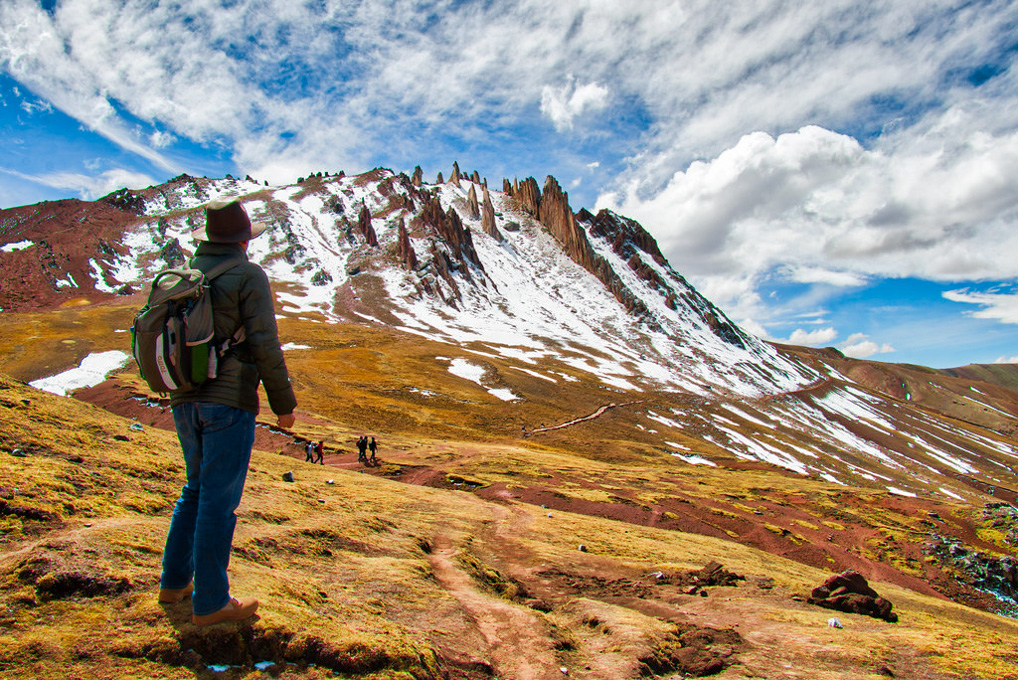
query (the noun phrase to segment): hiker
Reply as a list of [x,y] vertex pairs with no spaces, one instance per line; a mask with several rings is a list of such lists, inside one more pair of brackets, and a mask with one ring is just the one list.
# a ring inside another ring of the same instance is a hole
[[323,459],[324,447],[324,441],[319,441],[314,447],[314,451],[316,455],[316,460],[312,461],[324,465]]
[[312,440],[308,440],[306,447],[306,462],[314,462],[314,444]]
[[373,464],[377,464],[377,456],[376,458],[377,445],[374,437],[372,437],[368,446],[369,451],[370,449],[370,462]]
[[358,457],[358,462],[366,463],[367,461],[366,455],[367,445],[368,447],[366,435],[362,435],[357,441]]
[[259,605],[255,597],[232,598],[227,573],[236,521],[235,511],[240,502],[255,436],[255,418],[259,410],[258,386],[261,382],[280,429],[293,428],[296,402],[278,337],[273,299],[265,271],[247,259],[247,243],[265,230],[265,224],[252,223],[242,205],[234,200],[216,200],[206,207],[206,225],[191,233],[199,243],[191,266],[206,271],[231,258],[239,263],[210,282],[216,339],[230,338],[242,327],[245,339],[221,355],[217,376],[190,390],[171,393],[171,408],[186,467],[186,482],[174,507],[166,540],[158,598],[160,603],[176,603],[192,595],[192,623],[201,626],[244,619],[254,614]]

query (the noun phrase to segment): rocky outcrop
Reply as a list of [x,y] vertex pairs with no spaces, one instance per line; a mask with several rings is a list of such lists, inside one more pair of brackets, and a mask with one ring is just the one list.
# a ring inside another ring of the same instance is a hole
[[[600,210],[596,216],[584,209],[576,214],[577,221],[587,226],[591,237],[607,242],[615,253],[626,261],[630,269],[651,288],[663,296],[665,305],[674,311],[682,304],[696,314],[707,329],[726,342],[736,347],[747,348],[748,339],[719,309],[695,290],[683,277],[672,271],[653,237],[637,222],[608,210]],[[667,278],[643,259],[641,253],[648,255],[659,267],[667,272]]]
[[129,189],[123,188],[112,193],[100,199],[102,201],[113,207],[129,212],[135,215],[142,215],[145,211],[145,202],[142,196],[131,191]]
[[423,173],[421,167],[419,166],[415,166],[411,180],[412,186],[418,187],[422,186],[423,182]]
[[498,229],[496,224],[495,211],[487,187],[483,187],[483,205],[481,209],[481,217],[482,229],[485,233],[493,238],[500,243],[504,242],[504,237]]
[[471,183],[467,197],[468,210],[472,219],[478,219],[480,216],[480,209],[478,202],[475,185]]
[[[1018,616],[1018,608],[1015,604],[1018,599],[1018,560],[1008,555],[995,555],[967,547],[956,539],[935,534],[925,545],[924,550],[927,554],[938,558],[953,566],[958,581],[976,590],[992,595],[1000,604],[1001,610],[1013,617]],[[986,506],[1005,505],[1014,510],[1013,505],[1002,503],[993,503]]]
[[356,227],[358,232],[363,236],[369,245],[377,247],[378,243],[377,236],[373,228],[371,221],[371,214],[366,205],[362,205],[362,208],[359,214]]
[[539,196],[537,217],[539,221],[550,229],[552,234],[563,246],[570,258],[588,270],[593,272],[595,264],[595,255],[583,229],[578,224],[568,202],[568,194],[563,191],[555,178],[547,176],[543,193]]
[[165,243],[161,249],[159,255],[164,262],[166,268],[176,267],[184,263],[186,257],[177,238],[173,238]]
[[398,227],[397,248],[398,257],[405,268],[410,271],[416,270],[418,266],[418,260],[409,238],[409,233],[406,228],[405,222],[401,219]]
[[430,197],[424,204],[416,219],[422,227],[436,235],[449,248],[449,265],[450,271],[460,270],[466,279],[471,280],[470,265],[484,271],[475,250],[470,231],[464,227],[458,214],[451,207],[447,212],[443,210],[438,198]]
[[521,183],[514,183],[511,195],[519,202],[522,207],[534,217],[538,216],[541,197],[540,190],[534,177],[528,177]]
[[457,162],[453,162],[453,171],[449,179],[448,183],[459,188],[460,186],[461,174],[460,169]]
[[897,622],[898,616],[892,611],[893,607],[891,602],[879,596],[877,592],[870,587],[863,576],[851,570],[831,576],[820,586],[814,588],[807,603],[838,611],[860,614],[877,618],[893,623]]

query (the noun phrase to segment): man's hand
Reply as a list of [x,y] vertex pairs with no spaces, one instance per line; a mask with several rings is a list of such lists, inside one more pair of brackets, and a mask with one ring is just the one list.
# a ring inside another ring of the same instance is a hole
[[296,418],[294,413],[290,413],[283,415],[277,415],[277,424],[280,428],[285,429],[290,429],[294,426]]

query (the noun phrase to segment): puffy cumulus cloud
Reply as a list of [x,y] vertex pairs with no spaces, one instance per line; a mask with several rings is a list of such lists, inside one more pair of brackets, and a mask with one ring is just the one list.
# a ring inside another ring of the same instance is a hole
[[595,83],[577,85],[574,78],[570,77],[567,84],[559,88],[545,86],[542,90],[541,104],[540,109],[542,114],[551,120],[557,131],[572,129],[574,120],[587,112],[594,112],[604,109],[608,102],[609,92],[607,88]]
[[944,291],[943,297],[951,301],[979,306],[979,310],[969,312],[969,315],[975,318],[995,320],[1007,324],[1018,324],[1018,293],[1010,292],[973,292],[967,289]]
[[1018,356],[1013,356],[1009,358],[1003,356],[996,359],[994,363],[1001,364],[1011,364],[1018,363]]
[[622,193],[602,196],[599,204],[640,220],[657,237],[666,256],[676,267],[710,289],[723,288],[714,279],[737,280],[746,285],[736,296],[750,294],[765,272],[777,268],[792,281],[840,286],[860,286],[870,277],[915,277],[939,280],[1007,279],[1018,275],[1018,261],[1009,255],[1018,247],[1018,232],[1012,226],[1018,218],[1018,133],[973,133],[967,141],[928,149],[929,139],[923,137],[889,152],[865,149],[851,137],[812,125],[774,138],[764,133],[750,133],[712,160],[693,162],[686,170],[677,172],[663,189],[644,198],[639,182],[631,182]]
[[806,331],[802,329],[796,329],[785,342],[789,344],[809,346],[816,346],[829,345],[834,339],[838,337],[838,332],[832,327],[828,327],[811,331]]
[[852,358],[861,359],[869,357],[877,354],[892,353],[896,351],[892,346],[886,343],[879,344],[869,339],[868,335],[861,333],[855,333],[848,337],[845,343],[838,348],[847,356]]

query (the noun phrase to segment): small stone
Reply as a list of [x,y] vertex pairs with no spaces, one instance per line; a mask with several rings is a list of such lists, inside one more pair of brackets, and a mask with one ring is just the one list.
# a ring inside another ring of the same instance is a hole
[[326,483],[332,485],[335,483],[333,479],[328,479]]
[[831,617],[833,618],[828,619],[828,626],[832,628],[840,629],[844,628],[839,618],[835,617]]
[[586,546],[584,545],[586,544],[581,544],[578,546],[578,550],[585,553],[588,551]]
[[318,503],[323,504],[325,503],[325,500],[320,498],[316,500]]
[[11,450],[10,454],[15,457],[27,457],[27,453],[23,450],[19,448],[15,448]]
[[288,472],[283,473],[282,477],[283,481],[290,482],[294,482],[294,473],[291,471],[286,471]]
[[143,426],[139,423],[136,422],[129,425],[129,429],[136,431],[142,431],[144,430]]

